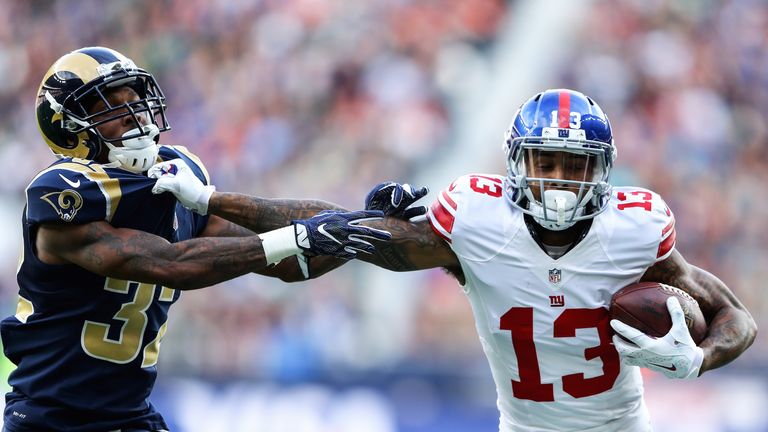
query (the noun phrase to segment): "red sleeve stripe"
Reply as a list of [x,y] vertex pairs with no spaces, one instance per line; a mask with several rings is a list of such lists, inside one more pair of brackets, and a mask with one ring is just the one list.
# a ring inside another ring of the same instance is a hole
[[430,226],[435,233],[449,243],[451,243],[450,233],[445,233],[439,225],[438,225],[432,220],[431,213],[430,214]]
[[660,244],[657,253],[657,262],[667,258],[671,253],[674,248],[675,244],[676,233],[674,229],[671,229],[668,236]]
[[662,238],[666,238],[669,232],[674,229],[675,221],[674,217],[673,215],[670,221],[667,225],[662,231]]
[[428,214],[429,219],[433,229],[440,233],[445,239],[450,239],[455,218],[445,209],[438,199],[432,205]]
[[443,191],[437,198],[443,206],[447,210],[452,214],[456,214],[456,210],[459,206],[456,205],[456,203],[446,191]]
[[443,228],[449,233],[451,234],[454,223],[455,218],[442,204],[439,200],[436,200],[431,207],[431,213],[439,224]]

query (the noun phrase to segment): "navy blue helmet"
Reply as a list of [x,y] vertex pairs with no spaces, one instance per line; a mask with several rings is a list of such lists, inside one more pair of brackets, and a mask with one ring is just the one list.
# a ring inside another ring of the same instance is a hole
[[[37,94],[36,117],[41,135],[54,153],[61,157],[74,157],[93,160],[105,145],[113,149],[112,144],[118,141],[132,143],[143,138],[157,141],[160,132],[170,129],[165,113],[165,98],[162,91],[151,74],[136,66],[133,61],[116,51],[102,47],[86,47],[66,54],[57,60],[44,75]],[[98,131],[97,126],[130,115],[135,124],[144,126],[138,127],[130,134],[118,137],[105,137]],[[109,91],[126,85],[136,92],[138,100],[112,106],[107,99]],[[99,101],[103,109],[93,112]]]

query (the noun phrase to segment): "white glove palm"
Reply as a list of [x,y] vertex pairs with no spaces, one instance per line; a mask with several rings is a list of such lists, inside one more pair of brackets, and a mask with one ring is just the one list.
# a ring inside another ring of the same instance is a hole
[[199,214],[203,215],[207,214],[209,200],[216,187],[210,185],[204,185],[202,181],[194,174],[192,170],[183,159],[175,159],[156,164],[148,170],[148,177],[158,179],[152,190],[153,194],[160,194],[166,192],[171,192],[183,206]]
[[610,324],[617,333],[633,343],[628,342],[617,335],[613,335],[613,342],[617,350],[626,364],[643,367],[662,373],[670,378],[680,378],[685,379],[698,377],[703,360],[703,350],[696,345],[691,336],[685,321],[684,313],[677,298],[669,297],[666,304],[672,318],[672,327],[666,335],[660,338],[653,338],[636,329],[617,320],[611,320]]

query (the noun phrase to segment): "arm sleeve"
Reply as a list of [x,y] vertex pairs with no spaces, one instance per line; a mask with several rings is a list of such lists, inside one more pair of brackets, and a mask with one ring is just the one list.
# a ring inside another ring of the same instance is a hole
[[661,220],[659,225],[663,225],[660,235],[659,245],[657,251],[656,262],[662,261],[667,258],[671,254],[675,247],[676,234],[675,229],[675,219],[674,215],[664,201],[658,194],[653,194],[656,196],[653,198],[659,201],[654,204],[654,212],[658,213],[657,217]]
[[456,214],[458,207],[458,201],[460,201],[460,194],[456,187],[462,178],[458,178],[446,188],[441,191],[429,208],[427,215],[430,225],[433,231],[449,243],[452,241],[452,234],[455,222]]
[[[110,221],[119,202],[119,194],[109,193],[112,189],[119,188],[118,180],[109,178],[105,173],[92,172],[86,169],[78,171],[54,167],[38,175],[26,189],[27,213],[27,219],[30,224],[49,223],[66,223],[81,224],[101,220]],[[76,165],[72,163],[67,165]]]

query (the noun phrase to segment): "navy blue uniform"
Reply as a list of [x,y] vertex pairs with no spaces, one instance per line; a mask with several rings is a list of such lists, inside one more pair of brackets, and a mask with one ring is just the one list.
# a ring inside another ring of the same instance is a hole
[[[179,298],[180,292],[157,285],[118,280],[97,275],[75,265],[49,265],[40,261],[35,254],[35,236],[39,224],[80,224],[104,220],[118,228],[128,228],[152,233],[174,242],[194,238],[204,229],[208,218],[193,213],[180,205],[172,194],[152,195],[151,190],[156,180],[118,168],[109,168],[88,160],[66,158],[55,163],[35,177],[27,189],[27,204],[23,220],[24,251],[18,272],[19,302],[16,315],[4,319],[0,327],[5,355],[18,367],[8,378],[13,390],[6,395],[5,426],[10,432],[43,431],[105,431],[129,428],[155,430],[168,428],[161,416],[147,400],[156,379],[156,365],[160,341],[165,332],[168,309]],[[162,146],[159,155],[164,160],[182,157],[202,181],[209,182],[207,173],[199,160],[182,147]]]

